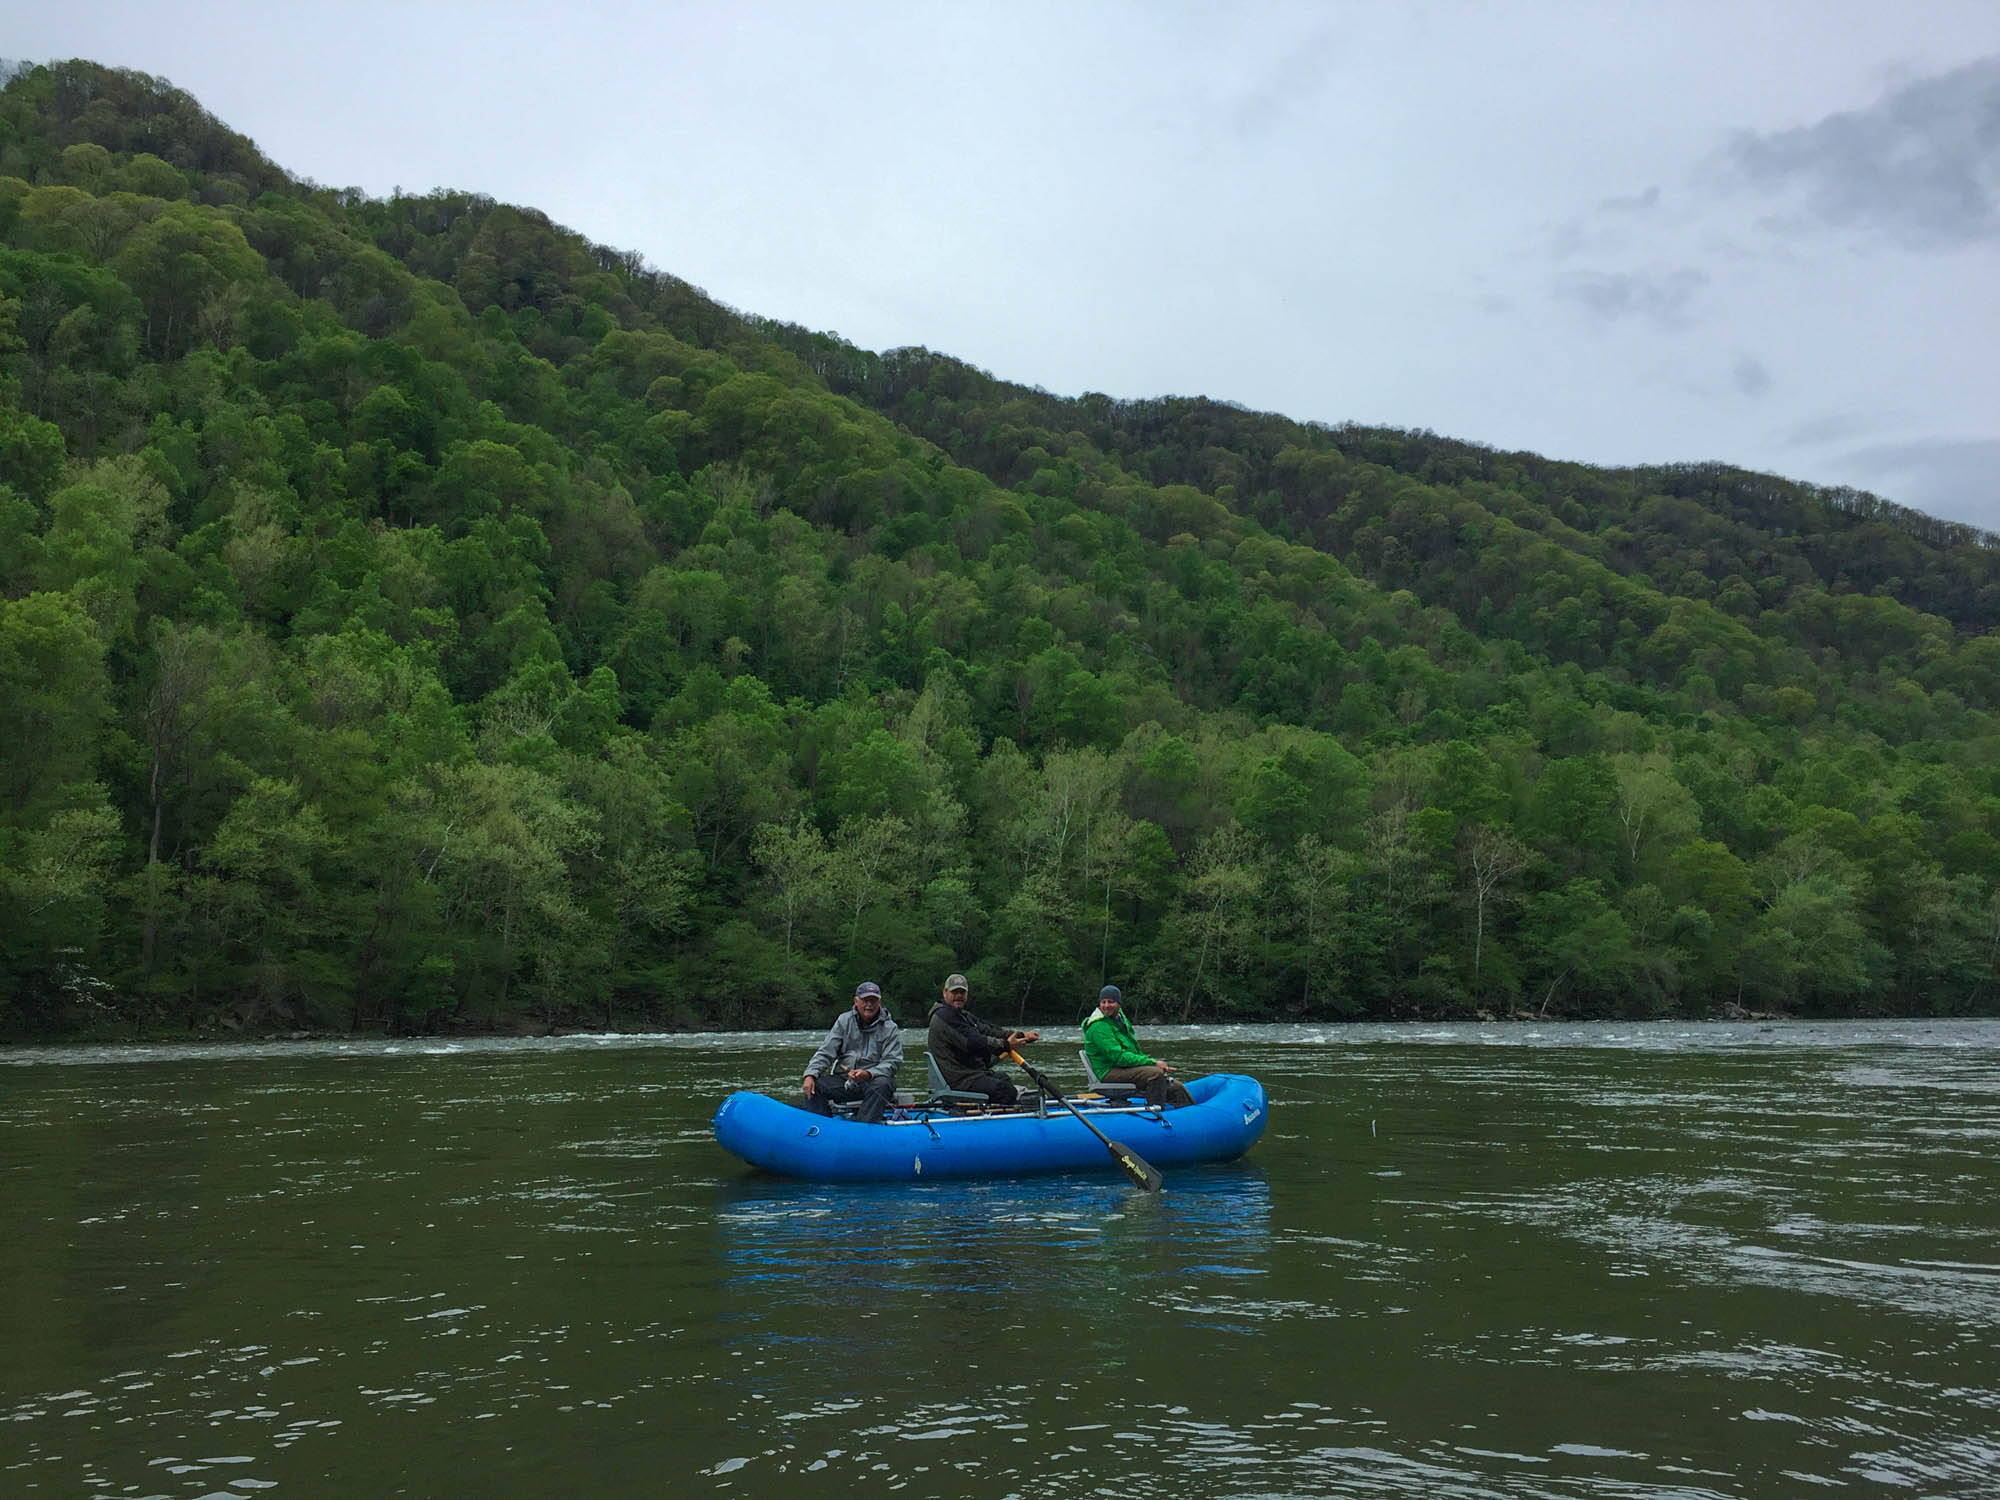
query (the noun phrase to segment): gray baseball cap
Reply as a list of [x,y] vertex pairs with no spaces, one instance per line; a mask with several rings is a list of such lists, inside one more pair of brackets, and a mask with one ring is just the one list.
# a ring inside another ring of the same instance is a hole
[[948,976],[944,984],[945,991],[964,989],[969,991],[969,985],[965,975],[958,973],[954,973]]

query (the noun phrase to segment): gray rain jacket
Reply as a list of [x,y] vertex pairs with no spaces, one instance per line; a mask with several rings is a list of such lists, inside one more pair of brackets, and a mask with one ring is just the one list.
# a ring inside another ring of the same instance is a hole
[[848,1069],[864,1069],[893,1081],[903,1061],[903,1047],[898,1026],[884,1009],[874,1024],[864,1027],[857,1012],[850,1008],[837,1019],[807,1065],[806,1073],[820,1075],[836,1067],[844,1074]]

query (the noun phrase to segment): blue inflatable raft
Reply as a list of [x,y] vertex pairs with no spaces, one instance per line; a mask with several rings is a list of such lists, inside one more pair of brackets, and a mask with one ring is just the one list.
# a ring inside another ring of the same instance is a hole
[[[712,1121],[717,1141],[750,1165],[785,1176],[820,1181],[879,1181],[1119,1170],[1104,1145],[1065,1109],[1051,1101],[1044,1114],[1033,1111],[956,1113],[935,1105],[895,1108],[881,1124],[860,1124],[837,1116],[825,1117],[762,1094],[739,1091],[726,1098]],[[1194,1079],[1186,1085],[1194,1104],[1165,1111],[1122,1101],[1072,1100],[1102,1134],[1127,1146],[1158,1168],[1231,1160],[1245,1153],[1264,1131],[1268,1111],[1262,1084],[1245,1075],[1217,1074]]]

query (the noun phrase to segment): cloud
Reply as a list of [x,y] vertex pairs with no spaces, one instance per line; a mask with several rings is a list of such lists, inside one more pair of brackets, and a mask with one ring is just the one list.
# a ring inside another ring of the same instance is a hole
[[1601,200],[1597,207],[1601,212],[1619,215],[1644,215],[1652,212],[1659,207],[1662,196],[1661,188],[1654,184],[1638,194]]
[[1861,448],[1845,455],[1845,463],[1867,484],[1911,507],[1936,516],[1967,522],[1987,529],[2000,530],[2000,439],[1955,439],[1935,438]]
[[1631,247],[1638,232],[1655,233],[1662,203],[1662,189],[1654,184],[1634,194],[1604,198],[1587,210],[1559,220],[1549,227],[1546,250],[1551,259],[1559,262],[1584,255],[1616,255]]
[[1689,266],[1671,270],[1648,272],[1574,271],[1557,276],[1554,288],[1557,298],[1573,303],[1602,324],[1627,319],[1642,319],[1667,328],[1684,328],[1692,322],[1689,305],[1710,280],[1708,273]]
[[1287,52],[1285,59],[1262,74],[1234,100],[1228,114],[1230,128],[1239,139],[1256,140],[1273,134],[1292,121],[1325,90],[1343,50],[1340,38],[1331,30],[1320,30]]
[[1822,448],[1853,442],[1881,428],[1880,416],[1851,411],[1837,411],[1823,414],[1796,425],[1783,435],[1782,440],[1787,446],[1795,448]]
[[1731,372],[1732,385],[1740,395],[1753,399],[1763,396],[1772,388],[1774,381],[1768,367],[1759,359],[1752,355],[1744,354],[1735,359]]
[[1773,133],[1742,132],[1727,145],[1725,156],[1734,175],[1745,184],[1800,203],[1806,224],[1881,232],[1912,249],[1940,250],[1980,243],[2000,243],[2000,57],[1990,57],[1896,89],[1869,108],[1833,114],[1812,125]]

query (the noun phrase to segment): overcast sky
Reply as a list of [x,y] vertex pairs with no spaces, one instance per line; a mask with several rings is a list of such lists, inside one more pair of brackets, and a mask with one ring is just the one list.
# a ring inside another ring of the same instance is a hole
[[2000,529],[2000,4],[1992,0],[1352,4],[530,5],[0,2],[0,54],[33,61],[77,55],[166,76],[299,175],[379,193],[453,185],[536,207],[593,239],[632,249],[737,308],[835,331],[871,349],[921,343],[1058,394],[1203,394],[1304,419],[1385,423],[1602,464],[1717,459],[1823,483],[1854,483],[1929,512]]

